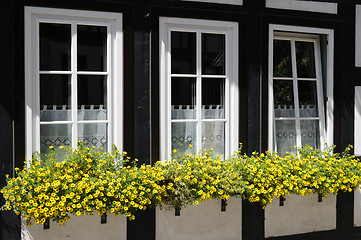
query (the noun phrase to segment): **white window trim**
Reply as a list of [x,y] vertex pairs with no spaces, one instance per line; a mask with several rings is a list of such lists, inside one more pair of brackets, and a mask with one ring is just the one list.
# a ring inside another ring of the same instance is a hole
[[[25,90],[25,99],[26,107],[25,111],[26,145],[26,159],[30,159],[33,153],[40,150],[40,100],[39,81],[38,77],[39,73],[39,52],[37,39],[38,31],[36,31],[38,22],[56,22],[60,23],[79,22],[86,24],[105,25],[109,27],[108,34],[111,33],[112,39],[108,38],[108,43],[111,49],[108,48],[108,60],[111,60],[107,71],[108,75],[112,80],[107,88],[111,96],[108,100],[109,112],[107,123],[109,121],[108,130],[108,149],[109,151],[114,143],[122,151],[123,121],[123,51],[122,14],[118,13],[57,9],[53,8],[25,7]],[[77,142],[74,138],[74,134],[77,129],[72,128],[72,147],[76,147]],[[72,69],[68,74],[76,74],[76,69]],[[72,93],[76,90],[76,86],[72,85]],[[72,122],[76,120],[73,115]],[[74,41],[74,35],[71,40]]]
[[[225,107],[225,156],[228,156],[238,149],[238,105],[239,101],[238,86],[238,23],[232,22],[192,19],[172,18],[161,17],[159,20],[159,32],[160,44],[159,48],[160,64],[160,158],[162,162],[170,159],[171,149],[170,137],[171,133],[171,112],[170,85],[169,80],[171,75],[170,71],[171,67],[169,46],[170,36],[170,31],[175,30],[186,31],[205,30],[210,33],[221,33],[226,34],[226,64]],[[197,132],[197,138],[199,138],[200,133]]]
[[[334,75],[334,30],[329,29],[315,28],[294,26],[284,25],[279,25],[269,24],[269,41],[268,74],[269,72],[268,79],[268,149],[273,151],[274,147],[274,131],[273,124],[274,122],[273,99],[273,42],[274,36],[276,31],[282,31],[286,34],[298,33],[309,34],[313,34],[326,35],[328,43],[327,48],[327,80],[322,80],[323,82],[327,81],[327,85],[326,94],[327,95],[323,96],[328,98],[325,108],[326,113],[325,118],[327,125],[324,130],[325,130],[325,140],[328,145],[332,145],[334,132],[333,126],[334,114],[334,95],[333,97]],[[320,141],[321,149],[322,149],[324,143]]]

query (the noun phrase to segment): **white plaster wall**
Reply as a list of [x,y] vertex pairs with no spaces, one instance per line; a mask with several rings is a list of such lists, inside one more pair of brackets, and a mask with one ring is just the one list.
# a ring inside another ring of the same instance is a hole
[[24,240],[126,240],[126,218],[122,215],[115,218],[112,214],[107,217],[107,224],[100,224],[100,216],[95,215],[93,216],[72,216],[70,220],[61,227],[55,222],[50,221],[50,229],[43,230],[43,224],[28,226],[22,220],[22,226],[21,239]]
[[355,66],[357,67],[361,67],[361,43],[360,45],[361,39],[361,5],[356,5],[355,14],[356,14],[355,19]]
[[239,5],[243,5],[243,0],[181,0],[183,1],[187,1],[200,2],[217,3],[222,4]]
[[164,210],[157,209],[156,214],[156,240],[241,240],[242,236],[242,213],[241,209],[242,205],[242,200],[239,198],[232,198],[227,201],[228,204],[225,212],[221,212],[221,200],[210,200],[200,203],[199,205],[189,206],[184,209],[181,209],[180,216],[175,216],[175,210]]
[[354,195],[354,226],[360,227],[361,225],[361,191],[359,187],[355,192]]
[[265,237],[290,235],[318,231],[332,230],[336,228],[336,196],[331,195],[326,198],[323,198],[323,202],[318,202],[318,198],[317,194],[312,194],[305,196],[291,195],[287,196],[283,206],[279,206],[279,198],[275,198],[271,204],[266,207],[265,214]]
[[310,1],[290,0],[266,0],[266,7],[268,8],[272,8],[290,10],[296,10],[303,11],[316,12],[333,14],[337,14],[338,12],[338,7],[337,3],[325,2]]
[[354,112],[355,110],[354,129],[354,154],[357,156],[361,156],[361,86],[356,86],[355,89],[355,107]]

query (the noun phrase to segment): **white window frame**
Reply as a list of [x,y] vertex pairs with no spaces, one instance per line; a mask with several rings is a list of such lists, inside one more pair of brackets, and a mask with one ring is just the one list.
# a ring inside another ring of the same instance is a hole
[[[171,120],[171,87],[170,80],[175,74],[171,74],[170,37],[172,31],[196,32],[201,35],[201,32],[225,34],[226,38],[225,43],[226,66],[225,75],[225,102],[225,156],[228,156],[238,149],[239,144],[238,140],[238,107],[239,103],[238,76],[238,23],[232,22],[193,19],[173,18],[161,17],[159,20],[159,30],[160,44],[159,48],[160,62],[160,157],[162,161],[169,160],[172,151],[171,146],[171,122],[176,120]],[[198,115],[196,119],[197,125],[197,150],[201,150],[201,126],[198,125],[201,121],[200,108],[200,101],[197,100]],[[200,43],[198,39],[197,44],[197,69],[200,68]],[[205,75],[201,75],[201,71],[198,69],[196,74],[189,75],[198,79]],[[201,89],[198,83],[197,88],[197,98],[200,98]],[[215,77],[212,75],[207,75],[209,77]],[[199,79],[197,82],[200,83]]]
[[[56,121],[46,124],[67,123],[72,124],[72,147],[76,148],[77,142],[77,124],[83,122],[77,120],[77,108],[75,99],[77,88],[77,76],[83,74],[95,74],[107,76],[107,100],[108,106],[107,121],[95,120],[91,123],[108,123],[107,134],[108,152],[112,147],[113,143],[122,151],[123,121],[123,52],[122,13],[117,13],[59,9],[53,8],[25,7],[25,95],[25,100],[26,106],[25,113],[26,119],[25,123],[26,131],[26,159],[30,159],[34,151],[40,151],[40,94],[39,79],[40,73],[45,74],[55,73],[68,74],[71,76],[71,95],[72,121]],[[71,60],[73,68],[68,71],[40,71],[39,64],[39,22],[60,23],[67,23],[71,24],[71,39],[72,53]],[[108,31],[107,36],[107,71],[99,73],[93,71],[81,72],[76,69],[77,63],[76,44],[76,24],[107,26]]]
[[[285,36],[290,36],[295,39],[300,38],[304,38],[308,41],[313,41],[318,42],[318,35],[327,35],[327,79],[322,79],[321,68],[321,59],[320,50],[316,48],[315,55],[315,59],[316,69],[318,69],[320,76],[315,77],[320,80],[317,86],[318,98],[318,102],[324,102],[323,97],[328,98],[323,112],[320,108],[320,133],[321,137],[320,142],[320,148],[323,149],[325,141],[329,145],[333,145],[334,129],[333,131],[334,107],[334,98],[333,94],[334,76],[334,30],[330,29],[315,28],[295,26],[269,24],[269,43],[268,74],[269,72],[268,81],[268,146],[269,150],[273,151],[275,147],[274,128],[274,110],[273,81],[273,41],[276,37],[281,38],[282,34]],[[326,82],[327,84],[326,94],[322,97],[323,94],[319,94],[319,92],[323,93],[322,84]],[[292,57],[295,58],[295,53],[292,53]],[[299,126],[295,130],[300,131]],[[296,137],[300,138],[299,133]],[[292,72],[295,69],[293,65]],[[301,143],[299,138],[297,142]],[[299,106],[295,106],[295,109]]]

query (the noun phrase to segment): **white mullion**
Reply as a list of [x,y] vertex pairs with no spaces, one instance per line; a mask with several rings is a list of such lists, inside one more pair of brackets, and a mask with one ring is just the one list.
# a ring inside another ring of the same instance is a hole
[[321,69],[321,58],[319,38],[318,40],[314,42],[314,51],[315,57],[314,55],[315,60],[316,78],[317,80],[316,85],[317,99],[318,103],[319,119],[320,142],[320,147],[322,151],[323,149],[323,143],[325,142],[326,132],[325,120],[324,103],[322,78]]
[[72,137],[71,135],[72,142],[72,146],[74,149],[77,145],[78,134],[77,113],[77,23],[73,22],[71,26],[72,43],[71,44],[71,68],[72,72],[71,77],[71,103],[72,109],[71,107],[72,117]]
[[[224,157],[227,157],[231,155],[230,151],[231,151],[231,125],[230,127],[231,122],[230,120],[231,118],[230,113],[231,99],[230,99],[232,95],[231,93],[230,82],[231,70],[230,72],[231,60],[231,55],[230,46],[232,46],[231,37],[230,38],[231,33],[227,32],[228,33],[224,35],[225,41],[224,41],[225,66],[224,91],[223,101],[224,109],[224,121]],[[212,121],[217,122],[218,120],[219,119],[215,119]]]
[[72,73],[71,71],[67,71],[55,70],[42,70],[40,71],[39,69],[39,73],[42,74],[68,74],[68,75]]
[[171,93],[172,91],[171,86],[172,82],[171,71],[171,63],[172,59],[171,54],[171,34],[172,30],[168,29],[166,33],[167,34],[166,39],[167,42],[165,48],[165,55],[166,53],[165,59],[166,57],[165,64],[166,64],[165,69],[166,73],[165,74],[165,80],[164,84],[166,87],[166,103],[165,118],[167,119],[166,123],[167,129],[167,138],[166,145],[167,143],[166,149],[168,149],[167,154],[163,157],[168,158],[172,152],[172,140],[171,142],[172,136],[171,137],[172,132],[171,113]]
[[202,119],[202,122],[227,122],[227,119]]
[[197,112],[196,110],[197,128],[197,137],[196,135],[197,142],[197,146],[198,150],[202,150],[202,111],[202,87],[201,62],[202,64],[201,53],[202,49],[201,48],[201,32],[197,30],[196,37],[196,71],[197,75],[196,82],[196,106]]
[[297,69],[295,41],[293,38],[291,41],[291,51],[292,67],[293,83],[294,103],[295,114],[296,122],[296,141],[297,147],[301,147],[301,134],[300,123],[299,104],[298,88],[297,77]]
[[173,119],[169,122],[174,123],[181,123],[186,122],[184,123],[188,122],[190,123],[194,122],[192,123],[197,123],[197,119]]
[[197,74],[170,74],[171,77],[186,78],[193,78],[197,77]]
[[[34,126],[34,131],[33,146],[34,150],[40,152],[40,135],[41,137],[40,130],[40,21],[36,20],[35,41],[36,47],[35,56],[35,63],[36,75],[35,73],[36,78],[34,82],[35,82],[35,96],[33,96],[34,105],[35,109],[33,109],[35,123]],[[30,156],[27,157],[31,158]]]
[[[101,75],[106,76],[110,74],[110,71],[99,72],[95,71],[94,72],[90,71],[79,71],[78,70],[77,75]],[[109,44],[108,42],[107,44]]]
[[[113,107],[111,93],[112,95],[111,90],[112,88],[110,79],[112,79],[112,65],[111,67],[112,60],[111,62],[112,57],[111,55],[113,51],[112,52],[111,46],[112,48],[111,41],[111,37],[112,35],[111,30],[111,26],[107,24],[107,55],[106,70],[108,73],[108,75],[105,75],[106,79],[107,89],[107,98],[106,102],[107,106],[106,105],[107,117],[108,122],[111,118],[112,120],[113,112]],[[111,146],[113,141],[113,137],[111,133],[113,132],[113,128],[112,124],[107,123],[107,146],[109,153],[111,150]]]

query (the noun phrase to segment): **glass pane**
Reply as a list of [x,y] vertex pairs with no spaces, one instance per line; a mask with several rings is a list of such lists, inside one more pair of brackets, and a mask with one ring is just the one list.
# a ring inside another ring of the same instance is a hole
[[[177,150],[177,154],[190,153],[195,152],[191,149],[197,149],[196,142],[196,123],[190,122],[185,123],[181,123],[177,122],[178,123],[172,123],[171,128],[171,148],[172,150],[176,149]],[[189,146],[192,145],[192,148]]]
[[202,75],[225,75],[225,35],[221,34],[213,34],[203,33],[202,36]]
[[71,70],[71,32],[71,25],[69,24],[43,23],[39,23],[39,33],[40,37],[39,41],[40,47],[40,70]]
[[273,86],[274,98],[274,105],[275,117],[294,117],[295,115],[294,102],[293,85],[293,81],[289,80],[274,80]]
[[107,120],[107,100],[106,102],[107,94],[107,85],[106,76],[98,76],[78,75],[78,120]]
[[171,34],[171,72],[174,74],[196,74],[196,33],[184,32],[178,32],[172,31]]
[[107,130],[107,124],[105,123],[91,123],[87,124],[78,124],[78,140],[83,141],[84,141],[84,144],[90,147],[95,146],[98,148],[103,148],[105,152],[106,151],[107,151],[108,142],[107,141],[108,137]]
[[314,44],[315,43],[309,42],[302,42],[296,41],[295,45],[296,47],[296,52],[297,72],[297,77],[300,78],[316,78],[315,67]]
[[315,149],[319,149],[320,145],[320,135],[319,124],[319,120],[302,120],[300,121],[301,133],[301,142],[302,146],[305,146],[307,144]]
[[41,74],[40,77],[40,121],[62,121],[71,120],[71,79],[69,75],[55,75]]
[[202,79],[202,118],[207,119],[223,119],[225,115],[224,97],[225,93],[224,84],[225,86],[225,79],[213,79],[206,78]]
[[107,71],[107,65],[106,61],[107,55],[107,26],[97,26],[81,25],[77,25],[77,47],[78,51],[77,55],[78,67],[77,65],[79,71]]
[[209,149],[213,148],[213,153],[216,155],[220,155],[224,156],[225,152],[225,123],[223,122],[203,122],[202,125],[202,148],[205,149],[209,150]]
[[276,77],[292,77],[292,73],[291,54],[291,45],[289,40],[274,40],[273,45],[274,43],[274,47],[273,49],[274,53],[273,60],[273,76]]
[[[72,142],[71,133],[72,129],[71,124],[59,124],[49,125],[41,124],[40,127],[40,151],[41,155],[45,154],[49,152],[49,147],[52,146],[56,148],[57,148],[61,146],[71,146]],[[56,156],[59,157],[64,156],[64,152],[60,151],[58,155]]]
[[298,83],[299,98],[300,112],[300,117],[317,117],[319,116],[317,100],[317,92],[316,81],[305,81],[299,80]]
[[171,93],[171,119],[195,119],[196,115],[196,78],[172,78]]
[[275,123],[275,133],[276,147],[276,151],[280,154],[284,154],[287,152],[295,154],[297,153],[297,149],[293,146],[296,146],[296,130],[295,121],[293,120],[276,120]]

